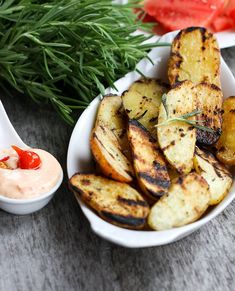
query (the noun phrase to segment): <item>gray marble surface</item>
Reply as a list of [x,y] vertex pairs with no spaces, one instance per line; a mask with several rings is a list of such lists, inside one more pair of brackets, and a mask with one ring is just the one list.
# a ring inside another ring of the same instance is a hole
[[[48,206],[39,212],[26,216],[13,216],[0,210],[0,291],[29,290],[79,290],[86,291],[153,290],[196,290],[234,290],[235,278],[235,201],[219,216],[211,222],[193,234],[173,244],[160,247],[141,249],[126,249],[107,242],[93,234],[74,197],[67,189],[67,182],[65,177],[64,183]],[[13,98],[0,95],[12,122],[24,141],[32,147],[38,147],[48,150],[58,158],[62,165],[66,174],[66,160],[67,148],[72,129],[60,120],[56,114],[49,109],[41,108],[23,98]],[[235,75],[235,47],[221,51],[223,56]]]

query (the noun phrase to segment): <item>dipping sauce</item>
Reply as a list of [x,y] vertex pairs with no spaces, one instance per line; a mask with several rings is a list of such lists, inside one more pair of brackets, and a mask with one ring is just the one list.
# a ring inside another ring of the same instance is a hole
[[27,199],[34,198],[38,196],[42,195],[51,190],[57,183],[61,176],[62,170],[60,165],[58,161],[49,153],[43,150],[39,149],[22,149],[27,151],[31,151],[39,156],[41,161],[40,166],[36,169],[23,169],[19,167],[19,157],[17,153],[12,147],[8,149],[0,150],[0,160],[4,160],[0,164],[0,195],[5,196],[9,198],[22,199]]

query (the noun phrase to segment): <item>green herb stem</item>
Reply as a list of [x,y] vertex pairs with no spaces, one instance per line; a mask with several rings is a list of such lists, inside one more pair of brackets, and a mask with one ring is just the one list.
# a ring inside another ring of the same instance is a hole
[[142,28],[150,31],[151,26],[137,21],[133,9],[139,5],[132,1],[125,5],[112,4],[112,0],[49,0],[45,1],[27,0],[7,0],[0,3],[0,85],[2,89],[13,87],[18,91],[31,97],[37,103],[50,103],[67,122],[74,123],[71,116],[72,110],[83,108],[97,95],[104,92],[104,88],[109,86],[114,87],[114,82],[128,72],[135,69],[136,65],[142,58],[147,57],[148,50],[156,46],[170,45],[166,43],[158,43],[153,44],[145,43],[151,36],[133,34],[137,29]]

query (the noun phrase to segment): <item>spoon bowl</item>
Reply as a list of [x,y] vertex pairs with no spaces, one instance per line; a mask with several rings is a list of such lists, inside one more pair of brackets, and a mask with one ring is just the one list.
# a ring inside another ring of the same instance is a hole
[[[38,196],[34,198],[24,199],[16,199],[10,198],[0,195],[0,209],[13,214],[22,215],[29,214],[39,210],[45,206],[51,200],[54,195],[56,191],[60,186],[63,180],[63,172],[61,168],[61,173],[59,178],[57,182],[51,190]],[[29,146],[24,143],[19,136],[10,121],[5,110],[3,105],[0,100],[0,149],[9,148],[13,144],[21,148],[29,148]]]

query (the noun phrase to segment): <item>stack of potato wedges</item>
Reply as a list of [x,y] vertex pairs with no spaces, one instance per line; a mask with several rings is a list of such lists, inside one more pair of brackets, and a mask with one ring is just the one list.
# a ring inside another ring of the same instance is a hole
[[169,62],[168,71],[169,85],[157,79],[141,79],[132,84],[129,89],[120,96],[112,95],[105,96],[100,103],[95,124],[90,137],[90,144],[92,153],[97,166],[97,172],[93,174],[76,173],[70,180],[70,187],[75,194],[107,221],[115,225],[131,229],[164,230],[185,225],[199,219],[210,206],[218,204],[227,194],[232,184],[232,176],[227,165],[235,165],[235,97],[230,97],[223,102],[220,79],[220,51],[216,40],[212,34],[204,28],[194,27],[182,30],[173,40]]

